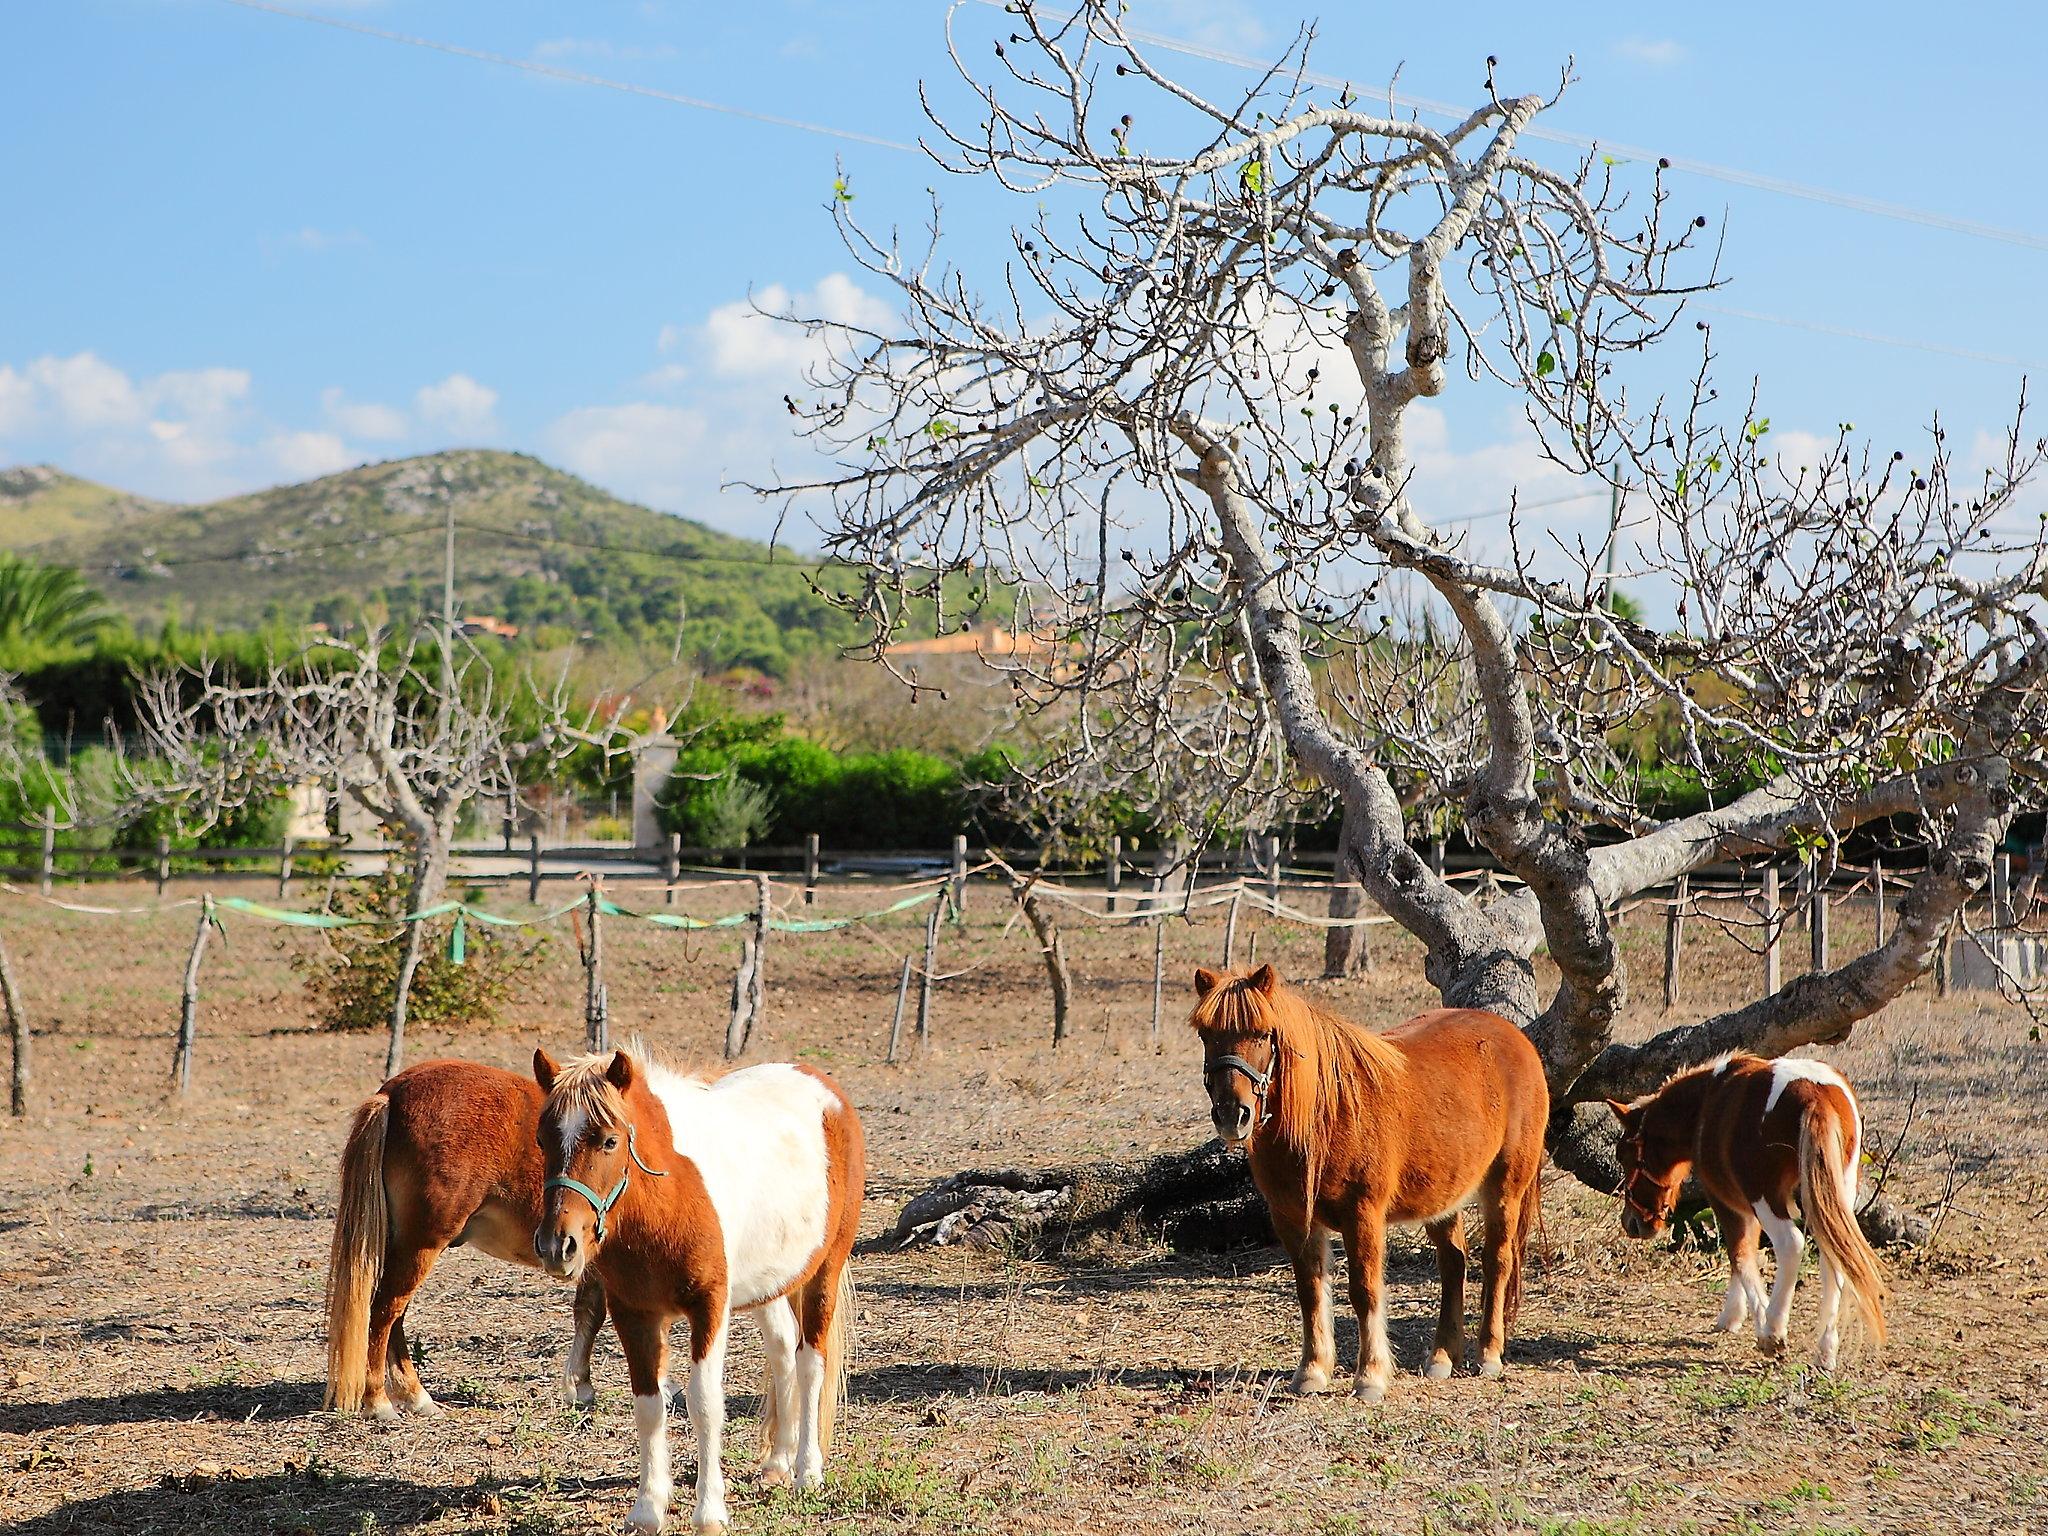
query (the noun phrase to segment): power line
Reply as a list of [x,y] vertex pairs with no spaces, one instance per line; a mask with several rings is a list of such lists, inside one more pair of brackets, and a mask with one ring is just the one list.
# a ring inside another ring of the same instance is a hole
[[1695,300],[1690,307],[1737,319],[1805,330],[1812,332],[2022,369],[2039,366],[2014,357],[1983,352],[1942,343],[1893,336],[1800,318],[1767,314],[1743,309],[1705,303]]
[[893,150],[918,153],[918,146],[854,130],[847,130],[727,104],[598,75],[445,42],[258,0],[221,0],[225,4],[323,26],[391,42],[457,56],[559,80],[650,98],[701,110]]

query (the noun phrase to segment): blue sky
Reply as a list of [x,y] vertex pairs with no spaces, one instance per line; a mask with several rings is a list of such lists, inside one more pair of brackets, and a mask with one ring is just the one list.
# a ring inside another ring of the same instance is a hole
[[[11,235],[0,247],[0,463],[44,460],[154,496],[202,498],[438,447],[482,442],[533,451],[627,495],[743,532],[765,533],[773,513],[719,483],[795,462],[779,397],[793,383],[802,348],[747,315],[746,296],[797,294],[825,310],[872,315],[880,290],[854,282],[823,207],[842,159],[867,220],[918,223],[937,173],[913,154],[552,79],[209,0],[18,0],[0,7],[0,179]],[[1935,27],[1923,6],[1804,7],[1325,6],[1319,67],[1441,101],[1470,102],[1494,53],[1507,89],[1546,89],[1572,54],[1580,81],[1545,123],[1577,134],[2020,232],[2032,245],[1943,230],[1682,173],[1674,183],[1688,208],[1728,222],[1727,287],[1715,306],[1983,354],[1968,358],[1712,313],[1729,380],[1759,373],[1775,424],[1825,433],[1843,418],[1905,445],[1936,408],[1965,444],[2009,415],[2023,366],[2048,367],[2048,215],[2032,117],[2048,20],[2022,6],[1953,7]],[[303,0],[303,10],[903,142],[920,134],[917,80],[948,81],[942,2],[537,3],[527,0]],[[1420,439],[1447,507],[1472,511],[1549,483],[1516,433],[1512,399],[1457,383]],[[1137,25],[1227,53],[1277,52],[1307,10],[1255,0],[1135,0]],[[954,256],[984,274],[999,270],[1004,205],[974,188],[948,184]],[[977,62],[1006,18],[970,2],[955,19]],[[1220,91],[1244,77],[1229,65],[1166,55],[1197,86]]]

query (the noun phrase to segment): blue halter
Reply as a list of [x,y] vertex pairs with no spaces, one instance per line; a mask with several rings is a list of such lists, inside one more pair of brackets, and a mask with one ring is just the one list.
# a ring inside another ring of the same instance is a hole
[[[607,1195],[600,1197],[594,1189],[580,1181],[566,1176],[549,1177],[544,1183],[544,1190],[563,1188],[579,1193],[587,1199],[596,1212],[595,1241],[601,1244],[605,1239],[607,1215],[627,1190],[631,1170],[630,1166]],[[631,1164],[652,1177],[667,1177],[667,1172],[649,1168],[637,1155],[636,1128],[628,1122],[628,1151]]]

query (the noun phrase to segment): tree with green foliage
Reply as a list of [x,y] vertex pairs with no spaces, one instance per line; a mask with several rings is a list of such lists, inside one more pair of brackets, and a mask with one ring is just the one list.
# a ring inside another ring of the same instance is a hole
[[110,620],[101,595],[74,569],[64,566],[44,565],[10,553],[0,553],[0,647],[12,648],[21,645],[72,646],[88,644]]

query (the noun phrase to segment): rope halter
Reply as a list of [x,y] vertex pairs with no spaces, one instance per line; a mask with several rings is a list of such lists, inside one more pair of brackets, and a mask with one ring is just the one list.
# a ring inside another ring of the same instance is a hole
[[596,1212],[595,1242],[600,1244],[605,1240],[607,1215],[616,1205],[626,1191],[633,1165],[652,1177],[667,1177],[667,1172],[650,1168],[637,1155],[636,1128],[628,1121],[627,1147],[630,1165],[607,1195],[601,1196],[587,1184],[565,1175],[546,1178],[543,1191],[559,1188],[571,1190],[584,1196]]

